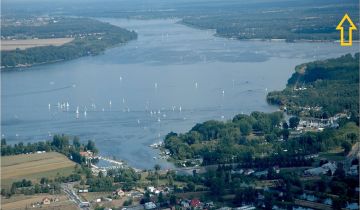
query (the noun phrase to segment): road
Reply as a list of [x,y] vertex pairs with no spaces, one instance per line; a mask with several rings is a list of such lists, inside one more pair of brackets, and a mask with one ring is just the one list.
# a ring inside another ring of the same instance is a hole
[[86,210],[90,210],[90,207],[81,207],[81,203],[83,202],[79,196],[76,193],[73,187],[73,184],[75,183],[65,183],[61,184],[61,187],[65,193],[66,193],[70,200],[75,202],[78,205],[79,209]]

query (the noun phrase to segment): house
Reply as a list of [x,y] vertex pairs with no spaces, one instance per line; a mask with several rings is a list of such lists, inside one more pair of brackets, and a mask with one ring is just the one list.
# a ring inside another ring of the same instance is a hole
[[266,170],[262,171],[259,171],[254,173],[255,176],[258,177],[267,176],[268,175],[268,171]]
[[88,193],[88,189],[79,189],[78,192],[81,193]]
[[88,202],[81,202],[80,205],[81,208],[88,207],[90,207],[90,203]]
[[144,206],[146,210],[155,209],[156,208],[156,204],[152,202],[148,202],[144,204]]
[[152,186],[148,186],[147,189],[149,192],[153,193],[156,189],[156,188]]
[[212,201],[205,203],[205,206],[204,207],[208,209],[210,208],[214,208],[215,206],[213,202]]
[[144,195],[144,194],[138,191],[131,191],[129,195],[131,197],[135,199],[135,198],[139,198],[139,199],[143,197]]
[[320,167],[314,168],[309,169],[304,172],[306,175],[310,175],[314,176],[326,174],[330,171],[332,176],[334,174],[336,169],[337,169],[337,166],[335,162],[329,162],[324,164]]
[[273,168],[276,174],[279,174],[280,173],[280,169],[278,165],[274,166]]
[[185,208],[189,208],[190,207],[189,203],[190,202],[186,200],[182,200],[180,203],[181,206]]
[[113,191],[113,195],[117,195],[121,197],[125,196],[125,192],[123,190],[119,189],[117,189],[114,193]]
[[359,172],[358,174],[358,165],[352,165],[347,172],[348,175],[353,176],[358,176]]
[[311,155],[306,155],[304,156],[305,160],[311,159],[315,158],[319,156],[319,154],[309,154]]
[[82,157],[89,158],[93,156],[93,153],[90,151],[82,151],[84,152],[80,152],[80,154]]
[[253,169],[247,169],[246,171],[245,169],[244,175],[249,175],[255,172]]
[[244,172],[244,170],[242,169],[238,170],[231,170],[231,174],[243,174]]
[[200,200],[196,199],[192,199],[190,202],[190,206],[193,208],[199,207],[201,203]]
[[51,201],[48,197],[44,197],[46,198],[43,198],[42,203],[44,205],[48,205],[52,202]]

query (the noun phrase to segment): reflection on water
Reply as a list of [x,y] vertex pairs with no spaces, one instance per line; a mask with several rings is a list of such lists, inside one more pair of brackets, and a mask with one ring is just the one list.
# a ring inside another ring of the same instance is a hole
[[79,136],[83,140],[94,139],[103,156],[115,157],[126,161],[131,165],[138,168],[152,168],[156,162],[166,168],[172,165],[156,158],[158,152],[148,146],[159,141],[170,131],[183,132],[191,128],[196,123],[211,119],[228,120],[238,113],[249,113],[255,110],[269,112],[278,109],[267,104],[265,98],[268,91],[284,88],[286,82],[296,65],[307,61],[337,56],[349,52],[356,52],[357,47],[341,48],[335,43],[291,43],[229,40],[213,36],[213,32],[194,29],[175,23],[176,20],[128,20],[106,19],[105,21],[138,31],[139,39],[122,46],[113,48],[98,56],[82,58],[68,62],[41,66],[14,72],[2,72],[1,120],[3,137],[10,143],[22,141],[27,142],[48,139],[55,133],[62,133]]

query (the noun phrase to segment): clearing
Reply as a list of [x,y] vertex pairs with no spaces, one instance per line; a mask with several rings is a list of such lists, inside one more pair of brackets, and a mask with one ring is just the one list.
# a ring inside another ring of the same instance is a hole
[[57,176],[67,176],[71,174],[74,170],[75,163],[70,160],[65,156],[59,153],[55,152],[49,152],[45,153],[24,154],[11,156],[2,156],[1,161],[1,186],[10,186],[13,181],[19,180],[26,179],[34,181],[39,181],[42,177],[53,178]]
[[55,46],[60,46],[64,44],[68,43],[74,40],[74,38],[52,38],[48,39],[33,39],[13,40],[1,40],[1,51],[6,51],[15,50],[18,48],[22,50],[33,47],[48,46],[52,45]]

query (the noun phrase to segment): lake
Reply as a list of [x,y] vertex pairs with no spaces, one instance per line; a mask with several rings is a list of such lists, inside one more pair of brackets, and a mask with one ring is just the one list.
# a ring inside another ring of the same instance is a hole
[[34,67],[1,73],[1,122],[2,126],[1,134],[9,143],[32,142],[51,139],[54,134],[65,134],[79,136],[83,142],[91,139],[95,141],[101,155],[113,157],[126,161],[132,166],[138,168],[152,168],[157,162],[164,168],[174,167],[164,160],[155,159],[158,155],[158,151],[149,147],[153,143],[161,141],[169,131],[184,132],[190,129],[197,123],[212,119],[219,120],[228,120],[238,113],[248,113],[255,111],[271,112],[278,109],[266,103],[266,95],[268,91],[283,89],[295,66],[309,61],[334,57],[350,52],[358,52],[358,45],[351,47],[342,47],[337,43],[287,43],[279,41],[241,41],[222,38],[214,36],[214,31],[193,29],[175,22],[179,20],[143,20],[101,19],[113,24],[137,31],[138,39],[122,46],[115,47],[98,56],[86,57],[71,61]]

